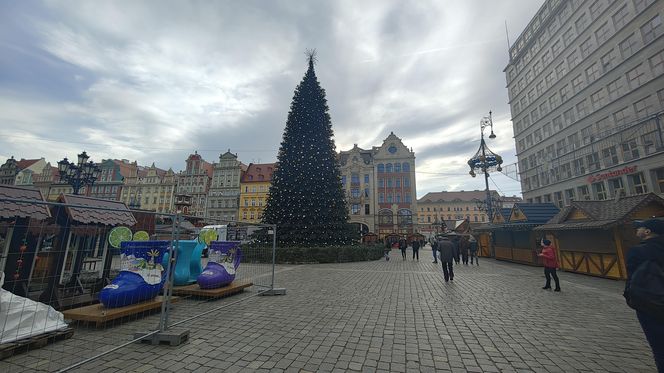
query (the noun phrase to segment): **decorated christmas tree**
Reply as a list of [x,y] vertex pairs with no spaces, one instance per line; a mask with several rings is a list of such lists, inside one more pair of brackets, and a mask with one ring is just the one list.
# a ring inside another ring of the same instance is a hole
[[350,244],[354,235],[348,223],[348,214],[341,182],[339,165],[336,156],[335,146],[325,92],[318,81],[314,70],[315,52],[308,52],[308,70],[297,87],[291,105],[278,157],[278,165],[274,173],[267,203],[263,216],[263,223],[277,225],[277,241],[283,245],[321,246]]

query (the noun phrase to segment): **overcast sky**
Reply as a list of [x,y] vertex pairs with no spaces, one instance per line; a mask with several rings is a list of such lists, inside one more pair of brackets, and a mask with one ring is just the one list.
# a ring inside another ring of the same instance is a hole
[[[516,161],[504,71],[508,59],[505,21],[512,43],[541,6],[544,0],[318,1],[134,1],[0,1],[0,160],[43,157],[53,165],[64,156],[73,159],[84,149],[96,163],[107,158],[137,160],[139,164],[178,171],[184,169],[187,156],[197,150],[208,162],[218,161],[219,155],[229,149],[244,162],[275,162],[293,93],[307,69],[305,49],[317,49],[316,74],[327,95],[337,150],[349,150],[355,144],[364,149],[379,145],[392,131],[416,152],[417,197],[434,191],[484,189],[483,177],[470,178],[466,162],[479,147],[480,119],[492,110],[496,139],[488,142],[490,148],[503,156],[507,165]],[[519,183],[501,174],[492,173],[489,187],[507,195],[520,195]]]

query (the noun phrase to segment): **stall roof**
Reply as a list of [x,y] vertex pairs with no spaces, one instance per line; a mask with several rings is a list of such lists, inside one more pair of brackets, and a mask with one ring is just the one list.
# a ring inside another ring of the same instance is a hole
[[[658,204],[664,208],[664,199],[653,193],[623,197],[617,200],[589,201],[572,201],[570,205],[566,207],[553,217],[545,224],[534,229],[536,230],[559,230],[590,229],[605,229],[632,220],[631,215],[638,210],[648,204],[653,203]],[[568,220],[575,211],[588,218],[582,219]]]
[[[0,218],[4,218],[11,219],[16,217],[31,218],[39,220],[48,219],[51,215],[47,205],[27,202],[0,201]],[[0,198],[18,199],[42,202],[45,202],[39,190],[7,185],[2,185],[0,188]]]
[[[520,223],[537,224],[542,224],[546,223],[555,215],[559,212],[559,208],[551,203],[515,203],[512,210],[518,210],[525,216],[526,220],[524,221],[519,221]],[[514,213],[510,214],[512,218]]]
[[61,194],[57,201],[69,205],[86,206],[84,207],[74,207],[66,206],[68,214],[72,221],[84,224],[120,225],[131,226],[138,223],[132,213],[123,202],[95,198],[76,195],[69,195]]

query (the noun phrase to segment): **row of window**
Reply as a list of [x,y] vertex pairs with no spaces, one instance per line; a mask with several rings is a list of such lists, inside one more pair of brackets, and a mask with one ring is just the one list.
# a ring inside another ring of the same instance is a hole
[[[397,216],[397,224],[400,226],[408,225],[412,225],[412,212],[408,209],[399,209],[396,214]],[[394,218],[392,210],[388,209],[381,209],[378,213],[378,221],[379,225],[390,225],[394,224]]]
[[407,161],[402,163],[393,163],[395,164],[389,163],[385,164],[379,163],[377,166],[377,172],[380,173],[389,173],[396,172],[394,173],[405,172],[409,172],[410,170],[410,165]]
[[[633,55],[637,50],[653,41],[662,34],[661,16],[658,14],[641,26],[641,38],[636,32],[619,42],[617,48],[612,48],[597,60],[591,64],[585,61],[588,65],[583,71],[571,79],[571,84],[565,85],[538,106],[534,106],[532,111],[526,114],[521,123],[517,122],[517,132],[528,127],[532,119],[533,123],[547,112],[554,109],[585,87],[620,63],[618,57],[624,60]],[[516,86],[512,88],[513,117],[517,117],[529,104],[533,104],[540,96],[544,96],[557,83],[564,80],[564,76],[569,72],[606,40],[598,39],[595,43],[590,35],[579,47],[580,53],[575,49],[567,57],[563,59],[550,71],[518,100],[516,98],[529,84],[531,80],[542,76],[539,68],[540,64],[536,63],[531,73],[530,69]],[[653,76],[660,75],[663,68],[662,62],[664,54],[655,54],[649,61],[653,72]],[[646,65],[642,64],[629,73],[628,79],[635,75],[642,75]],[[545,62],[544,66],[550,64]]]
[[642,154],[645,156],[664,150],[662,143],[662,139],[657,131],[653,131],[645,134],[638,138],[628,140],[618,145],[608,144],[599,151],[595,151],[575,159],[571,161],[550,167],[543,167],[532,176],[524,178],[522,184],[524,191],[529,191],[541,187],[563,181],[605,168],[614,167],[624,162],[628,162],[640,158]]
[[[590,3],[587,9],[577,9],[584,0],[574,0],[563,6],[557,17],[552,17],[547,28],[540,33],[539,38],[534,41],[522,58],[518,59],[513,69],[508,72],[508,84],[537,56],[540,50],[542,55],[536,59],[534,65],[541,62],[540,66],[547,66],[551,60],[560,53],[562,44],[568,47],[574,43],[574,39],[584,31],[592,21],[596,20],[604,10],[616,0],[596,0]],[[657,0],[634,0],[630,2],[625,1],[622,6],[610,16],[614,30],[619,30],[635,16],[643,11]],[[538,14],[512,48],[511,55],[514,60],[540,25],[547,16],[550,9],[545,5],[542,10],[545,14]],[[576,15],[560,38],[553,42],[551,48],[542,49],[570,19],[572,15]],[[608,37],[606,29],[611,26],[602,24],[594,33],[598,40],[602,42]],[[558,2],[554,1],[546,4],[555,6]],[[534,66],[532,71],[537,75]]]
[[391,187],[400,188],[403,183],[403,187],[407,188],[411,186],[410,181],[408,176],[404,176],[403,178],[398,177],[394,178],[379,178],[378,181],[378,187],[381,188],[387,187],[388,188],[393,188]]
[[[590,184],[555,192],[553,194],[547,194],[533,198],[528,198],[526,202],[533,203],[552,202],[561,208],[566,205],[569,205],[572,200],[606,200],[614,197],[619,193],[628,193],[632,195],[644,194],[649,192],[648,184],[643,172],[637,173],[597,182]],[[664,168],[653,170],[653,190],[658,193],[664,193]]]
[[[252,206],[263,206],[264,204],[264,198],[254,199],[249,200],[251,199],[245,198],[247,199],[243,199],[243,204],[245,207]],[[228,206],[231,207],[233,206]]]
[[[464,211],[464,207],[452,207],[448,206],[445,211]],[[426,207],[426,211],[429,212],[431,211],[436,212],[438,208],[434,207],[433,206],[433,211],[430,207]],[[470,211],[470,207],[469,206],[465,206],[465,211]],[[473,207],[474,211],[478,210],[477,206]],[[441,207],[438,211],[444,211],[444,208]],[[421,207],[421,211],[424,212],[424,207]]]
[[[577,102],[573,104],[565,111],[543,126],[543,130],[550,134],[552,129],[557,131],[604,107],[609,103],[616,100],[629,92],[638,88],[647,82],[664,74],[664,49],[650,57],[647,61],[638,65],[623,75],[587,95],[579,96]],[[549,113],[549,103],[552,109],[570,98],[572,94],[569,88],[570,84],[565,84],[559,92],[555,92],[549,99],[545,100],[531,111],[530,115],[526,115],[515,122],[515,130],[519,133],[526,129]],[[623,124],[635,117],[640,119],[653,113],[653,105],[656,98],[645,97],[635,102],[629,107],[625,107],[613,114],[613,120],[619,124]],[[571,82],[575,94],[586,86],[580,76]],[[535,141],[542,139],[542,133],[536,129],[533,134]],[[526,137],[526,145],[533,142]],[[659,100],[661,101],[664,93],[660,92]],[[593,83],[589,80],[587,84]],[[578,82],[578,86],[574,86]]]
[[[456,214],[458,215],[447,215],[447,220],[451,220],[455,219],[459,220],[463,219],[467,219],[469,221],[480,222],[485,222],[486,220],[486,215],[473,215],[471,218],[471,215],[462,215]],[[419,220],[420,223],[435,223],[439,221],[436,218],[432,219],[431,216],[427,216],[425,221],[424,217],[420,217]]]
[[[645,120],[638,123],[636,121],[646,118],[654,113],[653,107],[664,107],[664,88],[658,92],[656,99],[652,94],[629,105],[619,109],[611,115],[603,117],[594,123],[584,126],[580,131],[572,133],[566,137],[554,137],[558,139],[555,144],[551,144],[535,152],[534,146],[552,138],[553,133],[557,133],[568,126],[557,125],[553,128],[550,123],[544,124],[541,129],[537,129],[532,133],[517,141],[517,150],[521,159],[521,170],[524,171],[542,164],[540,160],[551,160],[579,149],[584,146],[591,144],[600,139],[605,138],[633,125],[642,126],[652,126],[652,120]],[[654,145],[654,140],[643,139],[642,143],[648,147]],[[524,154],[525,151],[533,151],[530,155]],[[655,136],[648,134],[646,138]]]
[[[559,164],[562,157],[574,151],[574,160],[570,159],[575,176],[579,176],[589,172],[595,171],[603,167],[611,167],[623,162],[628,162],[663,150],[662,138],[655,119],[638,123],[618,138],[605,144],[599,143],[592,148],[583,147],[594,142],[598,139],[608,137],[608,135],[598,132],[601,127],[596,124],[583,128],[580,133],[574,133],[538,150],[527,156],[522,156],[519,162],[520,173],[523,174],[542,166],[546,169],[551,168],[551,162],[557,159]],[[619,132],[622,128],[613,128],[611,134]],[[598,161],[601,156],[602,164]]]
[[[379,195],[378,202],[381,203],[401,203],[402,201],[402,195],[398,192],[394,194],[390,193],[385,194],[385,193],[380,192]],[[412,199],[410,194],[405,194],[403,198],[403,202],[406,203],[411,203]]]
[[[358,185],[360,182],[360,178],[358,173],[351,173],[351,184],[354,185]],[[369,174],[364,174],[364,184],[369,184],[370,180],[370,178]],[[342,185],[344,186],[346,185],[347,179],[346,175],[342,175],[341,177]]]

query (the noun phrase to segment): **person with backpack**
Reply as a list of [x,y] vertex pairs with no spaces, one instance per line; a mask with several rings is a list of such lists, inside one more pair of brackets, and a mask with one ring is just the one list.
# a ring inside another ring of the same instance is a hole
[[628,306],[636,310],[637,317],[653,353],[658,372],[664,373],[664,221],[657,218],[633,222],[636,229],[636,236],[642,241],[637,245],[632,247],[628,252],[626,260],[627,278],[624,294]]
[[546,285],[541,289],[551,289],[551,277],[553,277],[556,286],[554,290],[556,292],[560,292],[561,290],[558,277],[556,273],[556,270],[559,266],[556,256],[555,248],[552,245],[550,240],[546,239],[541,240],[542,251],[537,255],[543,258],[544,270],[546,281]]

